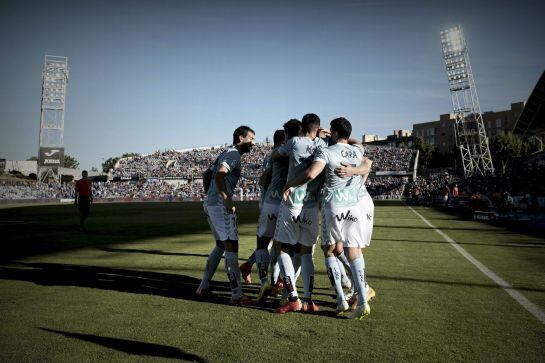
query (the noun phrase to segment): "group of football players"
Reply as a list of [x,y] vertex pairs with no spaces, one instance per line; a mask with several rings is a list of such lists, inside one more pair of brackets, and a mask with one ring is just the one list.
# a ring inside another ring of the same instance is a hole
[[[362,249],[370,244],[373,226],[374,204],[364,185],[373,163],[364,156],[364,150],[359,142],[350,138],[353,126],[343,117],[332,120],[329,129],[321,128],[319,116],[307,113],[301,120],[291,119],[274,133],[274,148],[264,161],[260,184],[263,188],[257,232],[257,247],[250,260],[238,267],[238,237],[236,213],[232,198],[241,172],[241,156],[250,151],[255,142],[255,133],[249,126],[240,126],[233,132],[233,145],[220,154],[203,176],[205,191],[204,210],[216,241],[215,246],[208,257],[203,277],[195,295],[204,299],[211,294],[209,284],[222,257],[225,256],[225,266],[232,292],[230,304],[245,306],[265,303],[268,297],[278,292],[282,294],[281,305],[275,312],[282,314],[293,311],[314,312],[320,310],[312,298],[314,283],[314,252],[316,243],[320,240],[331,285],[336,292],[338,316],[361,320],[370,314],[369,302],[375,295],[375,291],[367,284]],[[242,293],[242,279],[251,282],[251,266],[255,261],[261,285],[257,302]],[[300,275],[303,282],[303,295],[301,300],[295,283]],[[322,227],[320,233],[320,210]]]

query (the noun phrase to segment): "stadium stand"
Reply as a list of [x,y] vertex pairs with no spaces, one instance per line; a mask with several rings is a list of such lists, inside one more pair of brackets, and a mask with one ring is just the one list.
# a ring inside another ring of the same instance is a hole
[[[112,201],[137,199],[146,200],[203,200],[202,174],[226,147],[225,145],[198,148],[181,151],[172,150],[157,151],[152,154],[122,158],[117,163],[112,173],[113,181],[97,181],[93,183],[95,199]],[[373,161],[372,176],[366,184],[370,193],[375,199],[397,199],[403,197],[405,186],[408,182],[411,167],[414,163],[415,150],[408,149],[367,146],[366,153]],[[74,197],[73,184],[35,183],[14,186],[0,185],[0,200],[49,199],[70,199]],[[258,200],[260,196],[260,190],[258,182],[264,157],[271,151],[272,145],[263,143],[255,145],[252,152],[243,156],[243,170],[236,193],[237,199]],[[382,173],[387,175],[376,175]]]

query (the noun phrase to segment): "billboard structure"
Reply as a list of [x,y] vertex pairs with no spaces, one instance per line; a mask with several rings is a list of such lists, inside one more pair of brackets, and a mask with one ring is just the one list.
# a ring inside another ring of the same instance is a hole
[[44,67],[42,74],[42,92],[39,143],[38,180],[45,181],[52,179],[56,181],[60,181],[60,177],[59,168],[64,166],[64,118],[66,91],[69,73],[68,68],[68,57],[45,55]]
[[443,57],[446,69],[455,117],[455,125],[456,141],[461,153],[465,177],[470,177],[476,175],[494,175],[494,170],[488,142],[471,67],[468,47],[460,25],[440,32]]

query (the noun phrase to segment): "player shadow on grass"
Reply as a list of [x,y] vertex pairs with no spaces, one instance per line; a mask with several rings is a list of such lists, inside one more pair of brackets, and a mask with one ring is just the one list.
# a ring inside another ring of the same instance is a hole
[[[107,247],[99,249],[106,252],[129,253],[140,253],[157,255],[170,256],[182,256],[199,257],[208,258],[209,255],[205,254],[188,253],[174,252],[167,252],[160,250],[133,249],[123,248],[112,248]],[[246,259],[242,258],[238,258],[239,261],[246,261]],[[224,257],[221,258],[224,259]]]
[[[197,278],[185,275],[156,272],[121,269],[96,266],[49,263],[18,263],[22,268],[13,267],[15,265],[0,267],[0,279],[32,282],[43,286],[73,286],[159,296],[171,298],[225,305],[230,305],[230,298],[231,290],[227,282],[213,281],[209,285],[214,295],[204,300],[196,296],[195,292],[200,282]],[[271,299],[265,304],[250,308],[273,312],[278,305],[278,299]],[[259,286],[255,284],[248,284],[244,289],[246,293],[256,295],[259,291]],[[333,307],[333,303],[324,302],[319,305]],[[321,312],[317,315],[330,316],[330,311]]]
[[180,349],[175,347],[164,345],[117,338],[100,336],[96,335],[79,333],[73,333],[40,327],[39,329],[47,332],[59,334],[69,338],[74,338],[100,345],[112,349],[133,355],[147,356],[184,360],[203,363],[207,361],[199,356],[181,351]]

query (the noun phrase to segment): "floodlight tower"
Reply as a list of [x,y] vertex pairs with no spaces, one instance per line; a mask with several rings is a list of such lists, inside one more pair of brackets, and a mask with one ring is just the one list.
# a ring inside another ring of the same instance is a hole
[[60,182],[60,172],[59,168],[64,165],[64,145],[63,141],[64,127],[64,118],[66,89],[68,78],[68,57],[45,55],[44,67],[42,74],[42,92],[39,143],[38,180],[45,181],[52,179]]
[[474,80],[470,64],[468,47],[460,25],[453,28],[441,31],[442,52],[448,78],[455,118],[455,125],[456,141],[461,153],[465,177],[470,177],[476,175],[494,175],[494,170],[487,137],[481,112]]

